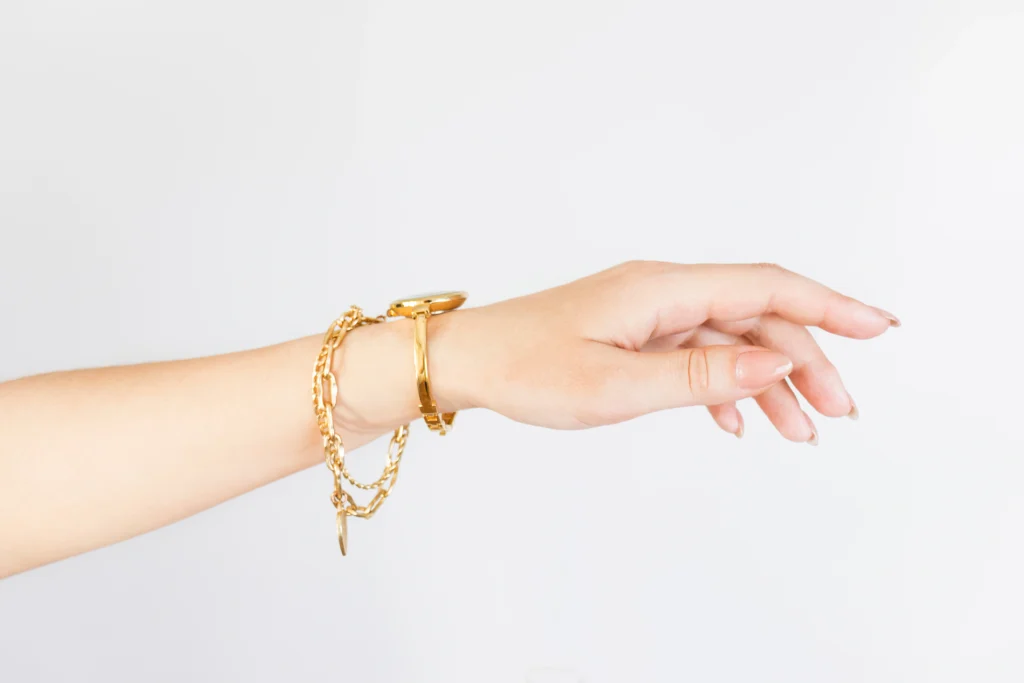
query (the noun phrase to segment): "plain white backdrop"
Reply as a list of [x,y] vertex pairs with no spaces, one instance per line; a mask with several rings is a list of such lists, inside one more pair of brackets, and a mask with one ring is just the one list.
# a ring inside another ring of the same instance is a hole
[[[415,426],[399,487],[376,519],[351,524],[351,556],[338,555],[327,470],[315,468],[151,534],[0,582],[0,679],[7,681],[261,681],[310,680],[522,683],[534,668],[554,667],[588,681],[812,682],[1017,681],[1024,679],[1024,443],[1020,431],[1022,250],[1024,239],[1024,9],[1018,0],[813,2],[392,0],[330,1],[150,0],[146,2],[3,0],[0,17],[0,380],[49,370],[195,356],[253,347],[319,331],[351,302],[376,312],[397,295],[461,287],[479,304],[551,286],[631,258],[700,262],[775,261],[898,314],[905,326],[867,343],[820,337],[862,410],[860,422],[819,418],[820,447],[784,443],[750,404],[744,440],[720,432],[702,410],[663,413],[585,434],[546,432],[483,413],[465,413],[455,434],[441,441]],[[380,465],[382,442],[353,456],[366,473]]]

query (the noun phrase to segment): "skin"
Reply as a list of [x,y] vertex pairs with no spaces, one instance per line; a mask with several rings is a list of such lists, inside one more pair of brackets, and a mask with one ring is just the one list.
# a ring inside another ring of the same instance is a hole
[[[578,429],[620,422],[658,410],[705,404],[720,428],[741,437],[744,426],[735,402],[752,397],[786,439],[817,444],[817,431],[797,400],[796,391],[822,416],[856,416],[856,409],[839,376],[807,329],[811,325],[854,340],[876,337],[900,322],[892,315],[774,265],[686,265],[632,261],[560,287],[487,306],[462,309],[431,318],[427,329],[433,396],[443,411],[485,408],[524,423],[556,429]],[[198,359],[47,374],[0,383],[0,576],[7,576],[163,526],[322,461],[322,444],[313,416],[308,379],[323,337],[316,335],[265,348]],[[340,391],[334,421],[349,451],[420,417],[411,363],[412,321],[400,320],[353,330],[334,356]]]

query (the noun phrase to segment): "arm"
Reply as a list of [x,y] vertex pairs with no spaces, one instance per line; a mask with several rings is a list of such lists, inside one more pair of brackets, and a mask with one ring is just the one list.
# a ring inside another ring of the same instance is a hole
[[[784,437],[816,444],[818,432],[799,406],[786,377],[822,415],[839,416],[854,412],[852,400],[805,326],[814,325],[847,337],[872,338],[897,322],[892,316],[781,269],[761,266],[687,266],[632,262],[552,290],[489,306],[456,311],[432,318],[429,327],[430,370],[435,398],[444,412],[484,406],[526,423],[555,428],[581,428],[621,421],[656,410],[699,404],[712,406],[712,415],[725,430],[742,435],[742,421],[734,401],[753,396]],[[191,360],[58,373],[20,379],[0,385],[0,577],[152,530],[322,461],[322,445],[313,416],[309,380],[322,337],[317,335],[262,349]],[[340,395],[335,418],[348,451],[419,417],[411,364],[411,321],[404,320],[359,328],[350,333],[334,357]]]
[[[53,373],[0,384],[0,577],[119,540],[165,525],[324,460],[322,446],[313,416],[308,379],[323,336],[319,335],[256,350],[191,360]],[[419,413],[404,361],[408,358],[408,321],[362,328],[350,334],[337,358],[349,372],[341,375],[344,419],[339,421],[344,442],[350,450],[383,433],[387,425],[406,423]],[[364,414],[383,426],[379,429],[361,419]],[[348,410],[355,400],[360,412]]]

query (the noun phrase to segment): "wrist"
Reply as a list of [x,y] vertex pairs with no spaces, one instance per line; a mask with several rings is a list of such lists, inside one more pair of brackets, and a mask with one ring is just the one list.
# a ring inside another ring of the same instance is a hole
[[[393,321],[361,327],[350,331],[335,353],[333,369],[338,381],[338,398],[335,410],[335,421],[350,449],[421,417],[417,392],[413,350],[413,320],[399,319]],[[431,393],[440,410],[446,412],[461,410],[474,407],[471,373],[467,373],[466,355],[460,338],[465,336],[465,327],[460,319],[462,312],[456,311],[430,317],[427,326],[427,360],[431,381]]]
[[[479,398],[481,381],[484,376],[476,360],[477,356],[474,352],[478,347],[473,336],[473,309],[465,309],[432,316],[427,323],[427,335],[428,343],[427,358],[431,383],[431,392],[440,412],[445,413],[482,407]],[[413,359],[409,358],[410,373],[414,372]],[[410,356],[413,342],[411,336],[408,340]],[[415,378],[410,374],[410,381],[415,386]]]

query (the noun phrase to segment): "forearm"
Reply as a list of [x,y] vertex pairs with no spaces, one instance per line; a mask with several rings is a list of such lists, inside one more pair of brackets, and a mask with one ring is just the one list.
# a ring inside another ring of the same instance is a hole
[[[322,461],[322,444],[313,415],[309,382],[322,339],[319,335],[256,350],[191,360],[58,373],[27,378],[0,385],[0,577],[110,543],[165,525]],[[334,360],[340,393],[336,421],[349,451],[418,416],[408,323],[403,321],[360,328],[346,339]]]

